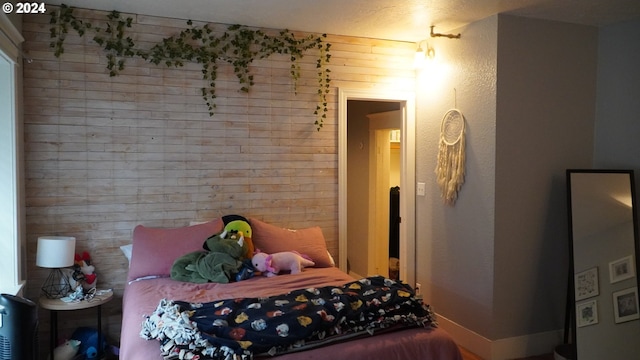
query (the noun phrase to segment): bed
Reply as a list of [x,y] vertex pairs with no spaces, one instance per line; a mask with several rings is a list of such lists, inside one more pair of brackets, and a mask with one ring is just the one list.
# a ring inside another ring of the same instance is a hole
[[[306,268],[299,274],[287,274],[271,277],[256,276],[242,281],[225,283],[196,283],[176,281],[169,277],[171,266],[176,258],[183,254],[201,249],[204,239],[222,229],[224,224],[220,218],[206,223],[180,228],[164,229],[139,226],[134,229],[128,280],[123,297],[123,318],[120,349],[120,359],[127,360],[170,358],[162,355],[161,342],[154,340],[147,340],[141,337],[143,327],[162,305],[168,302],[175,306],[182,306],[221,303],[222,299],[238,304],[240,299],[270,299],[288,293],[315,291],[329,289],[333,291],[341,287],[363,284],[370,279],[354,279],[334,266],[319,228],[312,228],[293,231],[276,227],[256,219],[249,219],[253,233],[251,240],[257,248],[270,253],[285,250],[294,250],[308,255],[316,260],[316,267]],[[425,323],[423,318],[422,326],[406,326],[395,324],[371,331],[354,332],[348,336],[332,336],[322,341],[310,342],[305,346],[277,352],[275,359],[326,359],[329,353],[333,359],[431,359],[462,360],[457,346],[450,336],[433,322]],[[397,285],[384,278],[371,278],[393,287]],[[264,353],[255,353],[255,358],[272,357]],[[194,312],[184,311],[188,315]]]

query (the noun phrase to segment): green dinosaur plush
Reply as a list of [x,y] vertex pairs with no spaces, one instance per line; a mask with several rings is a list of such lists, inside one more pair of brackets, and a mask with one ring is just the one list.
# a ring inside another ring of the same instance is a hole
[[208,238],[203,245],[205,251],[198,251],[186,254],[178,258],[173,264],[171,270],[171,278],[175,280],[198,283],[214,282],[221,283],[229,283],[241,269],[243,265],[242,260],[247,248],[241,233],[239,238],[232,239],[225,230]]
[[229,231],[225,230],[221,233],[213,235],[207,239],[203,245],[204,249],[212,252],[225,253],[240,261],[247,251],[247,245],[244,240],[242,233],[238,232],[239,236],[231,236]]
[[252,230],[250,225],[247,221],[241,220],[234,220],[229,222],[225,225],[224,230],[230,234],[231,238],[244,237],[245,254],[243,255],[245,259],[250,259],[253,257],[255,249],[253,244],[252,237]]

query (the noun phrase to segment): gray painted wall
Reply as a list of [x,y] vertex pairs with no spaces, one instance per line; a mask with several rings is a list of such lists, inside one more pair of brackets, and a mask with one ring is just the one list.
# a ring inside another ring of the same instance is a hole
[[[417,128],[416,181],[426,183],[426,197],[417,197],[416,208],[417,282],[421,283],[427,302],[433,305],[436,312],[485,337],[490,337],[493,314],[495,198],[495,145],[497,44],[498,17],[494,16],[458,29],[463,34],[461,40],[437,39],[432,42],[437,57],[417,76]],[[445,112],[455,106],[466,116],[466,178],[455,207],[443,205],[434,172],[437,157],[440,125]]]
[[[640,35],[640,20],[608,26],[600,30],[598,56],[598,80],[597,105],[595,127],[594,168],[610,168],[633,169],[635,173],[637,202],[640,182],[640,115]],[[595,353],[595,349],[588,349],[589,342],[588,336],[602,339],[603,335],[611,335],[607,328],[611,323],[611,305],[607,296],[614,290],[607,288],[608,280],[606,271],[601,273],[600,278],[604,283],[599,304],[599,311],[602,318],[599,324],[585,328],[586,343],[587,347],[584,351]],[[635,320],[630,322],[614,325],[614,327],[627,330],[627,334],[637,336],[639,321]],[[614,350],[622,358],[633,358],[621,353],[625,351],[633,351],[631,347]],[[626,280],[624,286],[617,284],[615,290],[632,286],[633,282]],[[579,337],[578,348],[583,348]]]
[[565,174],[566,168],[589,166],[592,160],[593,122],[595,116],[597,41],[597,28],[550,21],[537,20],[510,16],[499,16],[498,53],[496,179],[495,263],[494,314],[490,339],[499,339],[563,328],[568,265],[568,255]]
[[600,30],[598,56],[598,92],[596,116],[595,133],[594,167],[607,168],[627,168],[636,170],[636,181],[640,174],[640,120],[640,18],[639,20],[609,26]]
[[[564,172],[567,167],[587,166],[592,162],[593,124],[595,116],[597,29],[589,27],[500,15],[488,18],[459,29],[463,38],[457,41],[438,39],[433,45],[442,67],[428,76],[421,74],[418,81],[417,181],[427,182],[427,196],[417,200],[418,281],[424,286],[426,298],[441,315],[490,340],[495,340],[561,329],[563,325],[568,261]],[[442,115],[453,106],[464,112],[467,122],[466,179],[454,208],[442,204],[434,176],[439,128]]]

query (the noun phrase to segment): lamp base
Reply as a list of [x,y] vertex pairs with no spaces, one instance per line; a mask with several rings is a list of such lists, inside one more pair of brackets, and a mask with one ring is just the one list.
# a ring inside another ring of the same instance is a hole
[[45,281],[42,287],[42,292],[47,298],[52,299],[56,299],[64,297],[72,290],[67,275],[59,268],[55,268],[57,269],[52,269],[49,275]]

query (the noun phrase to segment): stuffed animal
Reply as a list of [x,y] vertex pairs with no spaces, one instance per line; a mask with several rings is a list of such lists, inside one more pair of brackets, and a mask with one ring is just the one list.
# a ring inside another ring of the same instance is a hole
[[[203,245],[204,251],[197,251],[185,254],[176,259],[172,265],[170,275],[172,279],[180,281],[199,283],[211,282],[222,283],[227,283],[234,279],[238,273],[240,273],[243,266],[242,260],[246,250],[246,246],[242,232],[238,232],[233,235],[226,231],[221,232],[223,233],[215,234],[206,239]],[[240,276],[244,279],[252,275],[247,273]]]
[[275,254],[267,254],[259,251],[252,257],[252,263],[256,270],[262,272],[265,276],[270,277],[277,275],[282,271],[290,270],[290,274],[296,274],[301,272],[304,267],[316,265],[315,263],[309,259],[304,257],[298,253],[292,251],[273,253]]
[[254,246],[252,240],[252,231],[250,226],[247,221],[238,219],[229,222],[225,225],[224,230],[229,233],[232,238],[239,236],[236,234],[240,234],[244,237],[245,251],[244,258],[249,259],[251,258],[255,251]]
[[58,346],[54,349],[53,356],[53,360],[70,360],[74,358],[78,351],[81,342],[77,340],[67,340],[62,344]]
[[82,286],[86,292],[96,287],[97,280],[97,276],[95,273],[95,267],[91,263],[91,258],[88,252],[84,251],[82,255],[78,254],[75,254],[74,263],[74,270],[73,279],[82,285]]
[[99,338],[103,341],[99,342],[98,332],[96,328],[86,327],[80,327],[75,330],[71,336],[74,340],[75,339],[81,343],[78,350],[78,355],[75,359],[80,358],[84,360],[89,360],[98,359],[98,349],[102,349],[102,354],[104,354],[107,348],[107,343],[103,335]]
[[246,252],[247,247],[244,236],[242,232],[238,232],[232,235],[226,230],[221,233],[215,234],[205,240],[203,247],[206,250],[210,252],[222,253],[227,254],[233,258],[239,260],[243,257]]

